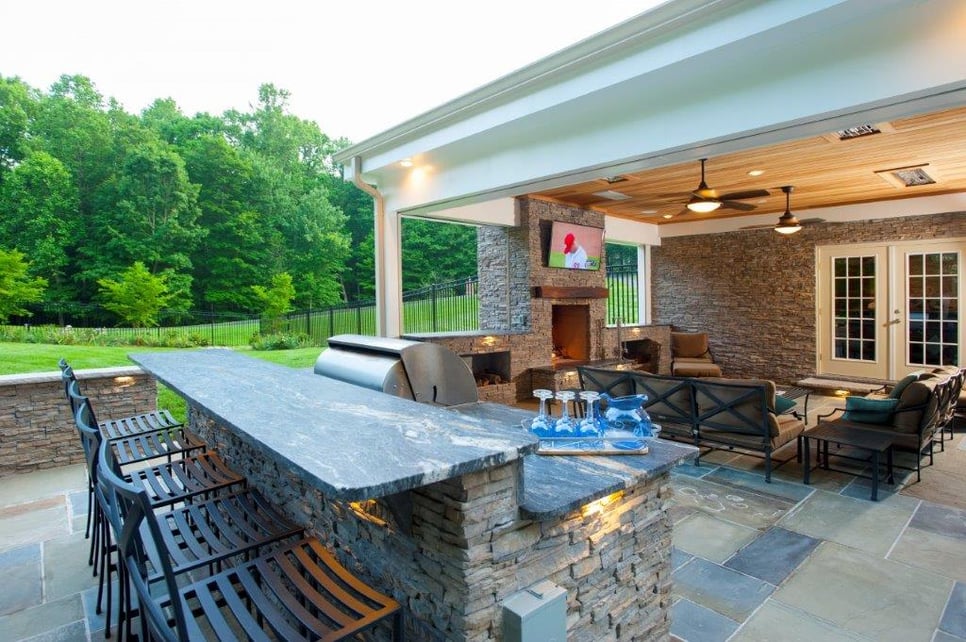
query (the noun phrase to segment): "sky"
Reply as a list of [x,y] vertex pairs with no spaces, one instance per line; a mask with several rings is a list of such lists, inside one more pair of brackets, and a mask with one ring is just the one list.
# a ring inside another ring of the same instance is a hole
[[128,112],[138,113],[157,98],[172,98],[187,116],[203,111],[218,115],[227,109],[249,111],[263,82],[290,92],[289,111],[302,119],[315,121],[328,136],[359,142],[661,3],[657,0],[493,0],[466,2],[455,0],[279,0],[256,2],[249,0],[174,0],[162,3],[137,0],[0,0],[0,76],[18,76],[34,88],[45,90],[64,73],[88,76],[103,96],[116,98]]

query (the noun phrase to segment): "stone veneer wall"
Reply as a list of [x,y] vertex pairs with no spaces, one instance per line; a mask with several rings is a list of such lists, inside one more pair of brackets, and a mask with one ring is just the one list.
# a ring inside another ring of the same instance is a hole
[[[408,639],[432,642],[459,640],[485,641],[502,640],[502,600],[546,578],[567,590],[567,640],[594,642],[601,640],[665,640],[669,633],[671,524],[665,505],[670,495],[667,474],[624,492],[607,505],[585,515],[579,510],[556,519],[537,522],[524,519],[519,514],[522,462],[518,461],[432,484],[403,494],[412,507],[411,536],[382,521],[388,514],[382,502],[369,502],[368,513],[361,513],[358,506],[328,498],[286,468],[272,463],[194,406],[190,410],[190,426],[236,470],[298,523],[310,527],[350,571],[402,602]],[[385,632],[377,632],[369,639],[386,639]]]
[[939,239],[966,236],[966,212],[832,224],[808,224],[797,235],[781,236],[768,229],[668,238],[652,250],[652,299],[655,323],[673,324],[676,328],[708,331],[710,336],[712,352],[727,376],[767,378],[786,383],[814,374],[816,356],[816,279],[815,246]]
[[[0,376],[0,477],[84,462],[84,455],[64,391],[59,372]],[[122,367],[76,371],[82,393],[90,397],[94,408],[99,417],[123,417],[156,409],[157,388],[155,379],[136,367]]]
[[[412,335],[417,338],[442,344],[461,355],[511,351],[511,385],[480,389],[481,399],[507,404],[530,397],[534,387],[574,387],[577,376],[573,373],[561,385],[549,385],[544,376],[534,385],[530,369],[550,366],[552,347],[552,309],[554,305],[589,305],[591,322],[590,335],[591,360],[619,359],[617,328],[605,326],[607,300],[582,298],[568,299],[537,298],[532,295],[534,286],[606,287],[606,256],[602,257],[602,268],[597,271],[577,271],[545,267],[543,258],[549,230],[541,234],[541,221],[557,221],[603,227],[604,219],[601,213],[542,200],[517,198],[520,225],[514,228],[483,226],[478,231],[478,261],[481,330],[477,333],[461,335]],[[620,334],[622,340],[650,338],[661,344],[660,373],[669,374],[671,361],[669,326],[624,326]]]

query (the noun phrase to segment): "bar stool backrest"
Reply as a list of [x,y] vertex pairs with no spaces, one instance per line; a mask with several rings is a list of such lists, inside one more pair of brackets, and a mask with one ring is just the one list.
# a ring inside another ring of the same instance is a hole
[[[186,622],[184,606],[157,519],[146,491],[124,480],[112,464],[113,456],[108,442],[104,440],[100,446],[97,479],[99,490],[106,499],[108,518],[114,533],[121,564],[125,565],[141,609],[142,627],[147,626],[154,638],[168,642],[186,641],[190,639]],[[163,588],[170,604],[167,614],[159,605],[158,583],[148,580],[153,576],[163,576]],[[170,619],[174,621],[174,630],[169,624]]]

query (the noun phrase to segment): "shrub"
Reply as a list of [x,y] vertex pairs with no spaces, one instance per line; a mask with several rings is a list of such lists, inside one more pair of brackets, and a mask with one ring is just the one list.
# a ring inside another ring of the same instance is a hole
[[274,333],[264,336],[257,334],[253,335],[250,341],[251,347],[255,350],[277,350],[294,349],[311,345],[309,336],[303,333]]

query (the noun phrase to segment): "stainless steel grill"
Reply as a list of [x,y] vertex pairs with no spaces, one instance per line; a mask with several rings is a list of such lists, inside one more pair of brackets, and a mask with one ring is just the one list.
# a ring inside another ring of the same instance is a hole
[[399,339],[358,335],[338,335],[328,339],[328,348],[321,353],[315,364],[314,373],[392,395],[425,403],[448,406],[478,401],[477,387],[469,366],[455,353],[441,345],[431,343]]

